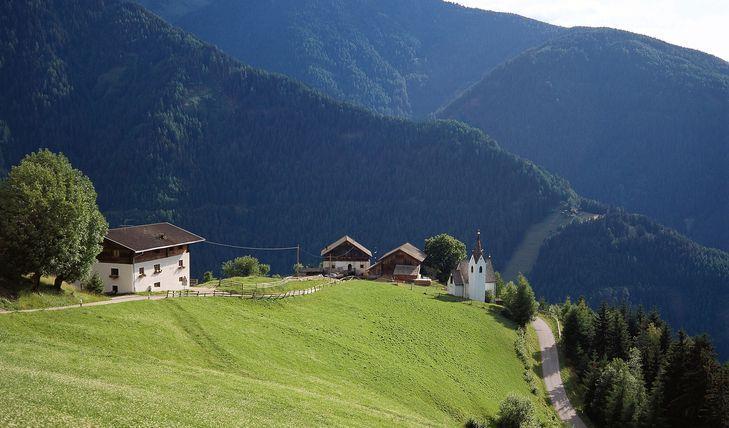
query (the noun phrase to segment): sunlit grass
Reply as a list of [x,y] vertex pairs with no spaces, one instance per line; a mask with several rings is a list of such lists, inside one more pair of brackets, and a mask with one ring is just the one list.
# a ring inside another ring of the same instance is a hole
[[541,397],[532,395],[523,377],[523,368],[514,351],[514,325],[500,315],[498,306],[457,300],[443,294],[436,287],[422,288],[353,280],[324,288],[316,294],[270,301],[215,298],[164,299],[50,312],[0,315],[0,391],[4,395],[0,426],[14,425],[115,426],[323,426],[461,426],[470,418],[483,420],[496,414],[499,402],[512,391],[534,400],[541,420],[554,421],[554,414]]
[[61,293],[53,288],[53,277],[43,277],[41,280],[41,285],[39,290],[33,292],[30,280],[23,278],[16,283],[10,284],[3,282],[0,286],[0,309],[7,310],[11,310],[40,309],[44,308],[77,305],[82,302],[88,303],[105,300],[109,300],[106,296],[84,292],[67,283],[63,282]]

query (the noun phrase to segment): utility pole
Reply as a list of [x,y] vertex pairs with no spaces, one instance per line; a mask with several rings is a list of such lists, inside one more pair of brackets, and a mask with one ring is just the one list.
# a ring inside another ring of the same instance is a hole
[[298,277],[300,265],[300,244],[297,244],[296,263],[296,269],[295,273]]

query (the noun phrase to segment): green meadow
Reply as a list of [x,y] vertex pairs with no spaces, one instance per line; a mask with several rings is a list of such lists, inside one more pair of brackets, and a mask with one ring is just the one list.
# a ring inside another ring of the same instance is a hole
[[3,398],[0,426],[253,426],[462,426],[470,418],[483,419],[495,416],[500,401],[511,391],[532,399],[543,422],[553,422],[555,417],[541,391],[533,396],[523,378],[523,368],[514,351],[515,329],[492,305],[455,301],[434,288],[400,287],[384,283],[353,281],[322,289],[316,294],[272,301],[229,298],[183,298],[133,302],[52,312],[4,314],[0,318],[0,392]]
[[9,284],[4,282],[0,282],[0,310],[13,311],[17,310],[36,309],[74,305],[81,303],[89,303],[104,300],[108,300],[108,297],[102,295],[84,292],[64,282],[60,291],[53,288],[53,277],[43,277],[38,291],[33,291],[30,279],[23,278],[20,283]]

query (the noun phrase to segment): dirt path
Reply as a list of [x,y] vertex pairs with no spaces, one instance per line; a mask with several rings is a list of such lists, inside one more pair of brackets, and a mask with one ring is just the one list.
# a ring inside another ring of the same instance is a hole
[[45,311],[55,311],[83,307],[97,306],[121,303],[133,301],[150,300],[157,300],[164,299],[166,295],[153,295],[149,296],[143,295],[125,295],[114,297],[108,300],[89,303],[85,303],[82,305],[71,305],[56,307],[33,309],[29,309],[13,311],[0,311],[0,314],[21,313],[25,313]]
[[566,424],[573,427],[582,428],[586,428],[585,424],[578,415],[576,411],[571,404],[567,395],[561,378],[560,371],[559,357],[554,336],[548,324],[540,318],[536,318],[532,323],[537,333],[541,352],[543,377],[549,397],[561,420]]
[[[25,313],[45,311],[55,311],[83,307],[88,307],[115,304],[127,302],[149,300],[161,300],[169,297],[165,294],[158,294],[154,295],[125,295],[113,297],[109,300],[87,303],[80,305],[71,305],[56,307],[10,311],[5,311],[0,308],[0,315],[15,313]],[[283,293],[257,296],[256,298],[269,298],[274,299],[312,294],[320,290],[322,286],[316,286],[311,288],[302,290],[291,291]],[[191,291],[190,297],[196,297],[197,292],[205,293],[199,297],[205,297],[209,294],[211,294],[216,290],[207,288],[197,288]],[[236,294],[231,294],[227,296],[234,297],[253,298],[253,296]],[[178,297],[188,297],[183,295]],[[175,296],[169,296],[171,299]]]

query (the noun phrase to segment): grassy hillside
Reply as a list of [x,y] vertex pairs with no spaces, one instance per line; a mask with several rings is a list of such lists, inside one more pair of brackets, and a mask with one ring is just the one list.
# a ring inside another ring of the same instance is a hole
[[729,63],[705,53],[668,44],[648,37],[616,30],[577,28],[519,56],[497,68],[442,112],[441,116],[463,120],[484,130],[507,149],[567,178],[580,194],[653,217],[706,245],[729,250],[729,177]]
[[47,277],[42,277],[40,289],[33,292],[31,280],[23,280],[22,284],[10,283],[0,277],[0,311],[8,311],[76,305],[82,301],[88,303],[104,300],[108,300],[108,298],[102,295],[88,293],[77,289],[73,286],[64,282],[60,292],[53,288],[53,278]]
[[544,400],[530,394],[514,351],[515,332],[511,324],[486,307],[451,301],[430,289],[411,290],[386,284],[357,281],[326,289],[314,295],[271,302],[233,299],[193,298],[139,302],[55,312],[0,316],[0,389],[5,400],[0,425],[225,425],[313,425],[368,426],[397,425],[424,426],[462,425],[469,417],[483,418],[496,413],[498,402],[511,391],[533,398],[543,421],[551,420],[552,414]]
[[480,78],[494,66],[530,47],[537,46],[560,32],[561,28],[515,15],[467,8],[440,0],[225,0],[196,0],[194,8],[188,0],[172,7],[170,2],[162,0],[140,0],[140,2],[172,23],[219,47],[247,64],[292,76],[338,99],[355,103],[385,114],[422,117],[434,111]]

